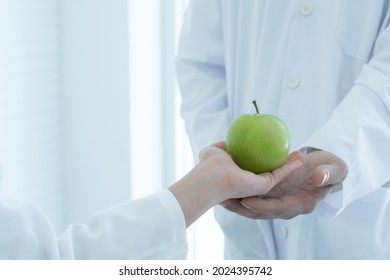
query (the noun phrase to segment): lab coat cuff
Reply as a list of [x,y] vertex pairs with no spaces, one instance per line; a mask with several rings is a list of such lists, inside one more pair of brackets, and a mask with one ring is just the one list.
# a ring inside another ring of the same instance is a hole
[[344,195],[342,190],[334,192],[331,192],[327,195],[325,199],[319,202],[315,210],[317,213],[323,216],[330,217],[336,217],[343,209],[343,201]]
[[183,252],[178,252],[178,255],[182,255],[179,257],[182,258],[187,252],[187,245],[186,228],[186,224],[184,215],[179,203],[172,193],[172,192],[167,189],[164,189],[157,194],[160,201],[170,220],[171,230],[177,244],[179,245],[178,248],[183,248]]

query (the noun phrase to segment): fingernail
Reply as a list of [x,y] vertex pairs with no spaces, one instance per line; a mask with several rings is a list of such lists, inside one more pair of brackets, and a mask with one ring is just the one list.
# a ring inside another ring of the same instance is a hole
[[323,180],[321,184],[321,186],[323,186],[328,182],[330,175],[330,171],[327,169],[324,170],[324,175]]
[[246,205],[241,199],[240,203],[241,205],[250,210],[252,210],[250,206]]

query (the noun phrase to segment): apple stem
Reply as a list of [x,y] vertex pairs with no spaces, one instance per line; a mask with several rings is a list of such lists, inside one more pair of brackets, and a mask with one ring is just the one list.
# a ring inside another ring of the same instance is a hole
[[261,113],[259,111],[259,109],[257,105],[256,100],[253,100],[252,103],[254,104],[257,114]]

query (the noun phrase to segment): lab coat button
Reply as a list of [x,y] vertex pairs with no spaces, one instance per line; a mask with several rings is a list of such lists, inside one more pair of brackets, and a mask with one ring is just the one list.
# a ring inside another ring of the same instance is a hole
[[314,9],[314,7],[312,3],[308,1],[303,1],[305,2],[302,2],[299,8],[299,10],[300,14],[304,16],[308,16],[312,14]]
[[300,84],[300,78],[298,74],[294,74],[290,75],[287,79],[287,86],[292,89],[297,88]]
[[286,227],[284,226],[279,226],[277,229],[277,236],[281,239],[286,239],[288,235],[288,231]]

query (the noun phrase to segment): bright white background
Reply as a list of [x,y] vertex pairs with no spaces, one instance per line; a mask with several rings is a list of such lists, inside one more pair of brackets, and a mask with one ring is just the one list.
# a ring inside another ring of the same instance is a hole
[[[181,177],[193,166],[192,156],[179,112],[180,100],[175,78],[174,57],[178,33],[187,0],[160,1],[156,0],[0,0],[0,159],[4,175],[2,186],[10,192],[38,206],[52,221],[59,233],[70,223],[81,222],[97,211],[129,199],[135,199],[168,186]],[[193,259],[222,259],[223,237],[210,211],[188,230],[190,251],[188,258]]]

